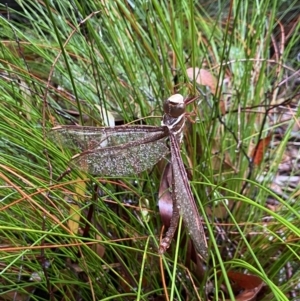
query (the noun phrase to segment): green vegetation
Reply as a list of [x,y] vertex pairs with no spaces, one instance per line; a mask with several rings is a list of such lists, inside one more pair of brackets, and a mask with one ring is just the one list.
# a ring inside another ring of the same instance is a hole
[[[299,1],[214,1],[209,4],[187,0],[179,1],[63,1],[29,1],[20,1],[18,12],[0,5],[0,87],[0,300],[206,300],[300,300],[300,245],[299,152],[300,38]],[[190,114],[181,154],[191,178],[192,191],[205,223],[210,257],[206,264],[196,257],[185,235],[187,231],[181,227],[169,250],[161,257],[157,251],[163,223],[157,207],[158,192],[165,162],[160,162],[153,169],[134,176],[119,178],[93,177],[75,169],[60,181],[55,181],[66,169],[73,153],[71,148],[49,139],[47,132],[57,124],[107,125],[109,119],[126,123],[137,121],[160,126],[163,100],[175,93],[198,97],[189,107]]]

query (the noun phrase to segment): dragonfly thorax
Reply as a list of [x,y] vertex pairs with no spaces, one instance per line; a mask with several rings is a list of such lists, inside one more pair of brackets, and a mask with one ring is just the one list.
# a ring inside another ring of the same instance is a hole
[[181,142],[182,138],[182,134],[183,128],[185,124],[185,111],[186,105],[185,105],[183,96],[179,94],[175,94],[168,98],[163,104],[164,114],[162,122],[162,125],[167,126],[172,133],[176,136],[179,142]]

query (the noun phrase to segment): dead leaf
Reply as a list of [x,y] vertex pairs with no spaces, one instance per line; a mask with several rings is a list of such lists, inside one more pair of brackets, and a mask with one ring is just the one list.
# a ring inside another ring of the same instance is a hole
[[252,289],[256,288],[261,285],[262,281],[260,278],[254,275],[244,274],[239,272],[229,271],[227,273],[229,279],[231,280],[241,288],[239,289]]
[[236,298],[236,301],[255,301],[258,293],[259,293],[263,285],[263,282],[260,286],[254,289],[250,290],[246,290],[238,295]]
[[165,167],[161,180],[159,190],[159,199],[158,203],[160,215],[164,225],[168,229],[170,225],[170,221],[173,213],[173,204],[172,195],[170,191],[170,189],[172,186],[172,168],[169,162]]
[[[195,80],[197,84],[206,86],[210,89],[212,94],[216,96],[217,95],[219,94],[219,90],[217,78],[208,70],[196,67],[194,68],[189,68],[186,70],[188,78],[192,81]],[[221,115],[225,115],[226,111],[225,101],[221,98],[219,101],[219,107]]]
[[198,83],[200,85],[208,86],[213,94],[215,95],[216,94],[217,84],[217,80],[215,76],[209,71],[205,69],[201,69],[196,67],[194,68],[188,68],[186,71],[187,75],[191,81],[195,80],[197,84]]
[[227,273],[228,277],[231,281],[235,287],[236,290],[242,291],[236,296],[236,300],[239,301],[255,301],[258,294],[261,290],[264,285],[264,282],[258,277],[254,275],[245,274],[237,272],[230,271],[228,272]]
[[252,154],[251,156],[254,164],[256,165],[260,165],[263,159],[267,149],[270,143],[272,136],[272,134],[271,134],[266,137],[260,140],[255,148],[253,149]]

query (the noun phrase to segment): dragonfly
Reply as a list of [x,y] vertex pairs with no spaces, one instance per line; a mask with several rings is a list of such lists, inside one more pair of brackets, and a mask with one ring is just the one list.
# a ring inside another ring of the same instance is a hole
[[53,127],[49,134],[50,138],[57,143],[61,143],[63,146],[72,147],[78,149],[79,153],[71,158],[70,163],[71,168],[75,167],[88,173],[93,175],[117,177],[133,174],[137,174],[152,167],[160,160],[166,157],[170,154],[170,160],[172,175],[172,185],[171,190],[173,209],[170,226],[160,244],[158,252],[162,254],[169,248],[177,227],[181,215],[186,228],[191,237],[197,252],[205,260],[208,255],[206,238],[201,218],[194,200],[190,185],[180,151],[186,119],[186,102],[181,94],[174,94],[164,101],[163,106],[164,114],[162,119],[161,126],[139,125],[126,125],[111,127],[102,127],[80,126],[73,125]]

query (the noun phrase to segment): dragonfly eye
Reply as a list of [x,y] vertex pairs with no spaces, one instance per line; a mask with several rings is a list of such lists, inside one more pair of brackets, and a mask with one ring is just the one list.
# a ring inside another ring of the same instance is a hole
[[181,115],[185,113],[185,105],[183,96],[179,94],[174,94],[166,100],[165,101],[163,105],[164,113],[169,115],[174,118],[178,118]]

